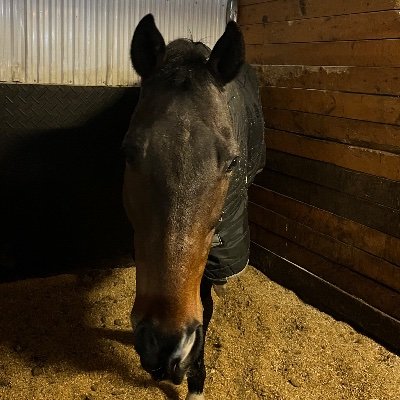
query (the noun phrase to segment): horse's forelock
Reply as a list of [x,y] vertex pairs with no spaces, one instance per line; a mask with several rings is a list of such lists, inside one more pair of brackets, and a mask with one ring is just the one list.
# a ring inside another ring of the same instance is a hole
[[194,42],[188,39],[177,39],[168,44],[166,51],[166,57],[163,65],[155,76],[157,81],[165,85],[171,86],[176,88],[189,89],[199,85],[203,86],[206,82],[212,80],[212,76],[208,72],[206,65],[207,60],[210,54],[210,50],[207,46],[200,42]]

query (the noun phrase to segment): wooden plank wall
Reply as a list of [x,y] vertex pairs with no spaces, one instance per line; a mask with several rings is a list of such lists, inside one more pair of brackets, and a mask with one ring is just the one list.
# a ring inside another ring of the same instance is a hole
[[[239,5],[239,23],[245,36],[247,59],[258,70],[266,126],[267,166],[250,190],[249,214],[253,244],[260,266],[274,270],[285,282],[285,268],[296,266],[309,276],[331,285],[354,300],[363,302],[382,320],[390,321],[389,325],[352,314],[342,306],[339,314],[395,348],[400,348],[400,0],[240,0]],[[334,302],[328,305],[335,309]]]

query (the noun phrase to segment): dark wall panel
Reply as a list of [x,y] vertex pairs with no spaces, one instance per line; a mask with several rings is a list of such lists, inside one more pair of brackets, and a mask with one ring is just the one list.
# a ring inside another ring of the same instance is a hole
[[52,273],[127,259],[130,253],[132,239],[131,232],[122,207],[121,193],[124,163],[120,147],[138,98],[139,88],[82,87],[27,85],[0,85],[0,91],[5,102],[0,111],[0,276],[1,280]]

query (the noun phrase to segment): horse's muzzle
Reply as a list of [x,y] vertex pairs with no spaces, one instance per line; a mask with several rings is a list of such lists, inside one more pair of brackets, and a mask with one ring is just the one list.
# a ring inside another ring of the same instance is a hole
[[154,326],[154,324],[148,321],[141,321],[137,326],[134,332],[134,347],[140,357],[141,365],[152,377],[156,381],[168,380],[177,385],[182,382],[187,371],[191,364],[199,357],[200,351],[203,345],[203,333],[202,326],[198,323],[192,324],[179,333],[167,334]]
[[153,379],[158,382],[166,380],[170,380],[173,384],[177,385],[181,384],[184,378],[186,373],[186,369],[182,369],[179,365],[179,361],[177,361],[175,365],[168,368],[159,367],[157,370],[148,371]]

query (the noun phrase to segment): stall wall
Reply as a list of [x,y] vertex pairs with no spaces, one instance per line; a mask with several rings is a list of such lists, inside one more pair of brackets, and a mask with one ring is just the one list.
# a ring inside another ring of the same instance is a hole
[[400,2],[392,0],[361,1],[357,0],[277,0],[271,1],[243,0],[239,3],[239,19],[245,38],[248,61],[256,66],[259,75],[266,128],[267,166],[251,190],[250,215],[254,262],[284,283],[296,288],[387,343],[400,348],[400,102]]

